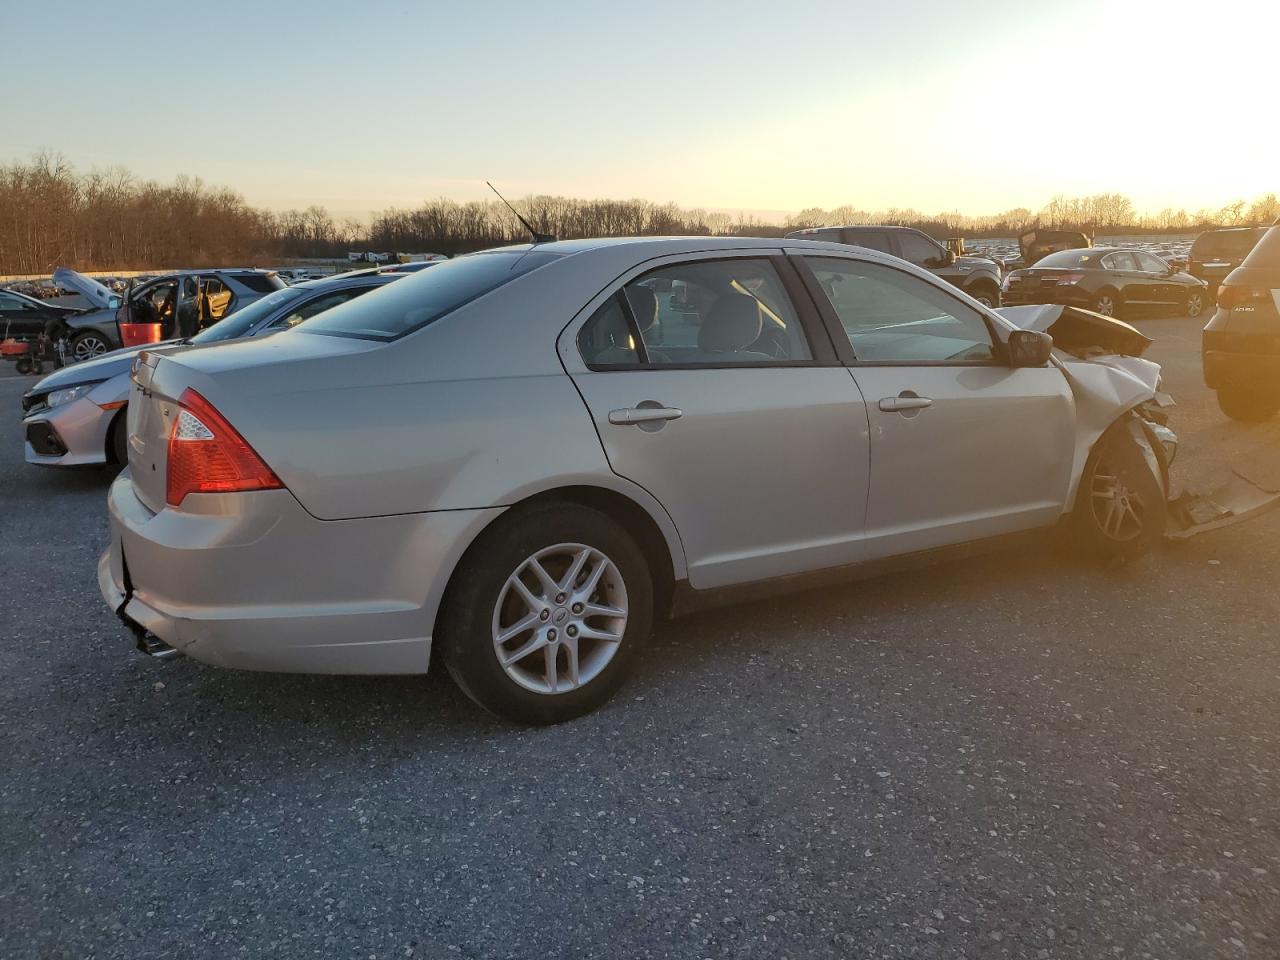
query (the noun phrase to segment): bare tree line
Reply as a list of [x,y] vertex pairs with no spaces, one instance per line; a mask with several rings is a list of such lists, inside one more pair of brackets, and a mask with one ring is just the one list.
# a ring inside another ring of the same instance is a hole
[[[516,217],[498,201],[457,202],[443,197],[410,210],[392,209],[376,213],[367,227],[354,219],[336,220],[320,205],[277,213],[251,207],[234,191],[184,176],[167,185],[138,180],[122,168],[80,173],[62,158],[45,153],[28,162],[0,166],[0,274],[47,274],[58,264],[94,270],[267,263],[290,257],[344,257],[349,250],[458,253],[529,239]],[[1140,215],[1129,199],[1116,193],[1085,197],[1056,196],[1039,212],[1020,207],[984,217],[947,213],[929,215],[912,209],[865,210],[849,206],[805,209],[779,223],[643,200],[592,200],[538,195],[515,203],[538,230],[565,239],[594,236],[727,235],[778,236],[791,229],[845,223],[876,223],[912,226],[937,236],[1010,236],[1034,226],[1123,233],[1186,232],[1213,227],[1273,223],[1280,214],[1280,201],[1271,193],[1250,203],[1241,200],[1218,210],[1167,210]]]

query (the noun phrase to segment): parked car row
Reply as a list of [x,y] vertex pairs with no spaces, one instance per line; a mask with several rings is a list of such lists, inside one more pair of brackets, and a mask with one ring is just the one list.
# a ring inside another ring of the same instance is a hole
[[[38,382],[22,397],[26,462],[46,466],[77,466],[108,463],[124,465],[127,461],[126,415],[130,391],[129,373],[135,358],[144,348],[125,348],[99,354],[87,360],[64,368]],[[330,308],[397,279],[400,275],[373,272],[279,287],[245,302],[228,300],[226,306],[239,308],[230,316],[190,337],[169,340],[145,348],[158,356],[190,348],[280,332]],[[88,277],[70,281],[92,293]],[[231,283],[240,283],[230,274]]]

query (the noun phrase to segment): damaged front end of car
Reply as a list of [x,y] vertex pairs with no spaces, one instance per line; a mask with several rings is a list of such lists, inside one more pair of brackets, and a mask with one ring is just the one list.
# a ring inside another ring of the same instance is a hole
[[1182,491],[1175,496],[1169,471],[1178,451],[1178,438],[1169,424],[1169,410],[1175,402],[1162,388],[1159,365],[1142,356],[1154,341],[1126,322],[1079,308],[1061,305],[1036,305],[1001,308],[998,312],[1017,327],[1048,333],[1054,340],[1054,360],[1064,372],[1074,392],[1081,426],[1077,466],[1082,466],[1094,444],[1118,422],[1116,413],[1164,490],[1166,499],[1165,539],[1182,540],[1250,518],[1280,505],[1280,491],[1268,489],[1233,469],[1229,480],[1206,492]]

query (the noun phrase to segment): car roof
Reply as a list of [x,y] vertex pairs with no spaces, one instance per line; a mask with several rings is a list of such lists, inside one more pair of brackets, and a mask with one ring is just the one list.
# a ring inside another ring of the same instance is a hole
[[383,273],[359,271],[299,282],[285,289],[308,290],[334,288],[340,289],[353,285],[361,286],[370,284],[381,285],[408,275],[390,272]]

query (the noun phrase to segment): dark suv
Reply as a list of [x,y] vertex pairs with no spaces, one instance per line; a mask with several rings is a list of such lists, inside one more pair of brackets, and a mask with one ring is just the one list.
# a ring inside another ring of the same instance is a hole
[[1231,418],[1246,421],[1266,420],[1280,410],[1280,221],[1276,222],[1244,259],[1242,264],[1227,275],[1219,288],[1217,309],[1204,329],[1202,341],[1202,360],[1206,385],[1216,391],[1220,408]]
[[1265,227],[1251,227],[1211,230],[1200,234],[1190,248],[1187,270],[1191,275],[1204,281],[1208,286],[1210,295],[1215,295],[1219,285],[1228,274],[1242,263],[1266,231]]
[[999,266],[991,259],[956,255],[923,232],[912,228],[892,226],[838,226],[803,229],[786,234],[786,239],[827,240],[871,249],[897,256],[921,267],[960,288],[979,302],[991,307],[999,307],[1001,302],[1001,278]]

